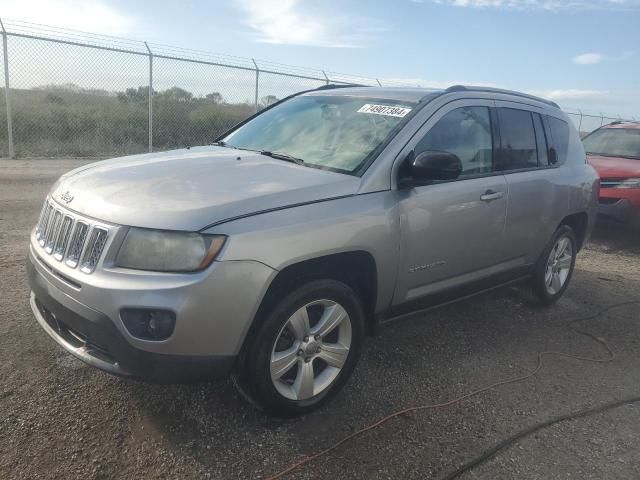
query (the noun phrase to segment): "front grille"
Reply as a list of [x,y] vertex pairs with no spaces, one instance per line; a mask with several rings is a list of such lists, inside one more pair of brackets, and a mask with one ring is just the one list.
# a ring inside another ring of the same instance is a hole
[[86,220],[78,218],[74,215],[64,211],[52,202],[47,200],[42,210],[35,232],[36,239],[44,252],[60,262],[64,262],[68,267],[75,268],[79,265],[82,272],[88,274],[94,271],[101,257],[109,235],[109,229],[101,225],[95,225]]
[[66,248],[68,244],[73,224],[73,219],[70,215],[66,215],[62,221],[62,223],[58,233],[53,251],[54,258],[60,262],[64,256],[66,252]]
[[68,266],[74,268],[78,265],[87,235],[88,226],[85,222],[77,221],[74,228],[67,254],[67,258],[66,262]]
[[622,183],[623,179],[619,178],[602,178],[600,182],[601,188],[614,188],[618,186]]
[[85,251],[81,267],[81,271],[85,273],[90,273],[94,271],[105,245],[107,237],[107,230],[99,227],[94,227],[87,247]]
[[36,299],[36,306],[47,324],[65,341],[75,348],[82,348],[88,354],[103,361],[117,366],[116,360],[107,349],[95,343],[82,333],[72,328],[65,323],[46,307]]

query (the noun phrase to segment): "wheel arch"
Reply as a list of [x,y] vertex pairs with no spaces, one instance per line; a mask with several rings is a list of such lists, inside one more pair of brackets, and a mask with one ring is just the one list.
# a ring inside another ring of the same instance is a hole
[[563,225],[567,225],[574,231],[576,238],[578,250],[579,252],[581,250],[585,242],[588,228],[588,224],[589,218],[587,212],[579,212],[567,216],[560,222],[559,227]]
[[371,253],[361,250],[357,250],[326,255],[297,262],[287,266],[278,272],[269,285],[264,295],[245,338],[244,343],[252,336],[259,325],[260,319],[267,315],[270,311],[286,293],[309,281],[328,278],[340,281],[351,287],[359,297],[365,316],[365,326],[367,334],[373,334],[375,326],[375,319],[374,315],[378,292],[377,277],[377,268],[375,260]]

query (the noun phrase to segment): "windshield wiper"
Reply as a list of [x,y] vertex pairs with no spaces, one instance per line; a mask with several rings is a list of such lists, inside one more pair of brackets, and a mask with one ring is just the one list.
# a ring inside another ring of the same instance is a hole
[[303,165],[305,162],[301,159],[282,152],[275,152],[264,150],[262,150],[258,153],[269,157],[283,160],[300,165]]
[[253,149],[235,146],[227,143],[228,142],[222,141],[217,141],[212,143],[209,145],[221,146],[226,148],[255,152],[261,153],[258,151]]

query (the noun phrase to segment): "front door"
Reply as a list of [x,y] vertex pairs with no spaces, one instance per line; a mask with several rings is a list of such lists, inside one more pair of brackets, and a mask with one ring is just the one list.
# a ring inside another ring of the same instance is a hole
[[407,145],[407,149],[416,155],[425,150],[447,151],[458,156],[462,162],[463,172],[457,180],[412,187],[398,190],[401,231],[401,262],[394,304],[399,304],[480,279],[507,268],[503,254],[508,189],[504,175],[494,169],[492,116],[490,112],[493,101],[466,101],[452,102],[427,122],[414,138],[414,144]]

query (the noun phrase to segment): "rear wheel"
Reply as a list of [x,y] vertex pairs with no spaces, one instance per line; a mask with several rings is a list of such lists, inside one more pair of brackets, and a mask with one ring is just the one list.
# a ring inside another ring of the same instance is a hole
[[556,302],[565,292],[573,273],[577,252],[577,244],[575,234],[569,226],[563,224],[555,233],[551,241],[541,256],[537,263],[532,285],[534,294],[543,304],[550,305]]
[[308,283],[285,297],[266,317],[245,348],[239,374],[243,389],[255,403],[270,413],[279,416],[292,416],[302,414],[317,408],[339,391],[351,374],[357,361],[364,334],[364,319],[359,300],[351,288],[336,280],[321,280]]

